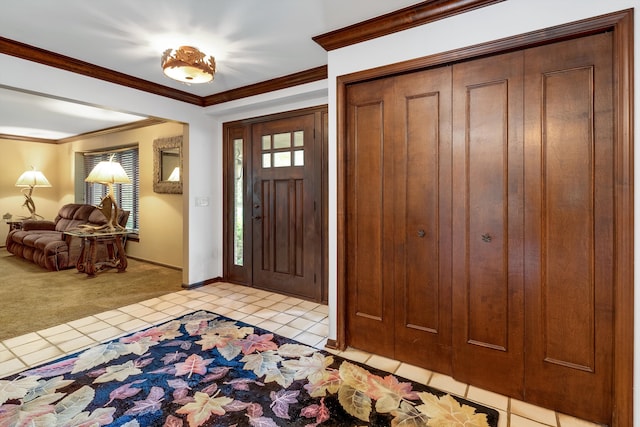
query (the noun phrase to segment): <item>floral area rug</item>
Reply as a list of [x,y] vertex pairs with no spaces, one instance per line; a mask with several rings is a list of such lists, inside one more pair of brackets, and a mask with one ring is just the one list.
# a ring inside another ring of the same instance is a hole
[[247,426],[258,427],[291,426],[496,426],[498,418],[496,411],[375,369],[352,362],[253,326],[206,311],[200,311],[86,350],[0,380],[0,426],[177,426]]

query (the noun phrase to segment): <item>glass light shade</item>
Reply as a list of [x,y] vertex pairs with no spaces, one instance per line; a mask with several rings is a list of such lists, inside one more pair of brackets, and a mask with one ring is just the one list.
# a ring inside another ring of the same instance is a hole
[[206,83],[213,80],[216,67],[215,60],[212,56],[208,57],[196,48],[189,46],[182,46],[177,49],[168,49],[164,52],[161,62],[164,74],[173,79],[185,83]]
[[33,170],[28,170],[21,174],[16,182],[15,186],[20,187],[51,187],[51,185],[47,179],[41,171]]
[[196,67],[187,65],[178,65],[180,66],[170,67],[164,68],[164,73],[169,77],[175,80],[187,83],[205,83],[213,80],[213,75],[202,70]]
[[131,181],[122,167],[119,162],[107,161],[101,161],[92,170],[85,180],[87,182],[100,183],[104,184],[131,183]]
[[180,180],[180,171],[179,167],[175,167],[167,179],[167,181],[169,181],[176,182]]

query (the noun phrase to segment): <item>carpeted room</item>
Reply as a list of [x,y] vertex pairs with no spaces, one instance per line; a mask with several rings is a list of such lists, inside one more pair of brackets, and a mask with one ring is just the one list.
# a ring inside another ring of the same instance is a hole
[[[78,271],[74,265],[59,271],[51,271],[31,261],[10,254],[6,248],[6,240],[11,228],[3,223],[0,232],[1,245],[0,260],[2,275],[0,290],[0,316],[3,325],[0,329],[0,340],[12,337],[180,290],[182,282],[182,194],[156,193],[153,189],[154,140],[182,134],[184,126],[174,123],[144,123],[148,126],[129,129],[118,128],[99,135],[85,135],[65,143],[37,143],[0,137],[7,154],[1,161],[3,168],[0,196],[3,200],[2,211],[14,225],[31,216],[25,204],[25,192],[15,185],[20,174],[32,164],[46,176],[50,186],[34,188],[31,195],[37,221],[54,221],[62,206],[85,197],[86,183],[67,172],[82,173],[84,154],[116,150],[124,144],[137,149],[138,163],[135,172],[143,177],[135,188],[139,199],[135,213],[130,213],[127,227],[138,231],[126,240],[127,268],[122,274],[112,268],[91,277]],[[105,191],[107,186],[93,183],[96,190]],[[93,203],[98,204],[103,193],[99,191]],[[121,191],[121,185],[117,185],[116,192]],[[133,189],[135,184],[124,184]],[[80,237],[73,237],[76,244]]]
[[48,328],[74,320],[181,290],[181,270],[130,259],[126,272],[120,273],[115,270],[106,270],[92,277],[73,269],[58,271],[48,271],[30,262],[8,253],[5,248],[0,248],[0,270],[2,274],[2,285],[0,291],[0,341],[35,331]]

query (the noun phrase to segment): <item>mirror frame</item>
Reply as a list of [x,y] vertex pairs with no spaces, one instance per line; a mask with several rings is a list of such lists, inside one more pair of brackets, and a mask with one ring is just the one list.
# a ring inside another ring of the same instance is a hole
[[[183,135],[173,137],[157,139],[153,141],[153,191],[157,193],[182,194],[183,190],[183,156],[182,149]],[[165,150],[174,149],[178,148],[179,154],[180,180],[175,182],[162,180],[162,152]]]

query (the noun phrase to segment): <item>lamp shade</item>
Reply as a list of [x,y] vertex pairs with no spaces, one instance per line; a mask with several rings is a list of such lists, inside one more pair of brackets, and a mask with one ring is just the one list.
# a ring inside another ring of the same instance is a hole
[[84,181],[88,182],[106,184],[124,184],[131,183],[131,181],[124,170],[120,163],[111,161],[102,161],[97,164]]
[[20,176],[16,182],[15,186],[20,187],[51,187],[50,183],[41,171],[33,169],[24,172]]

